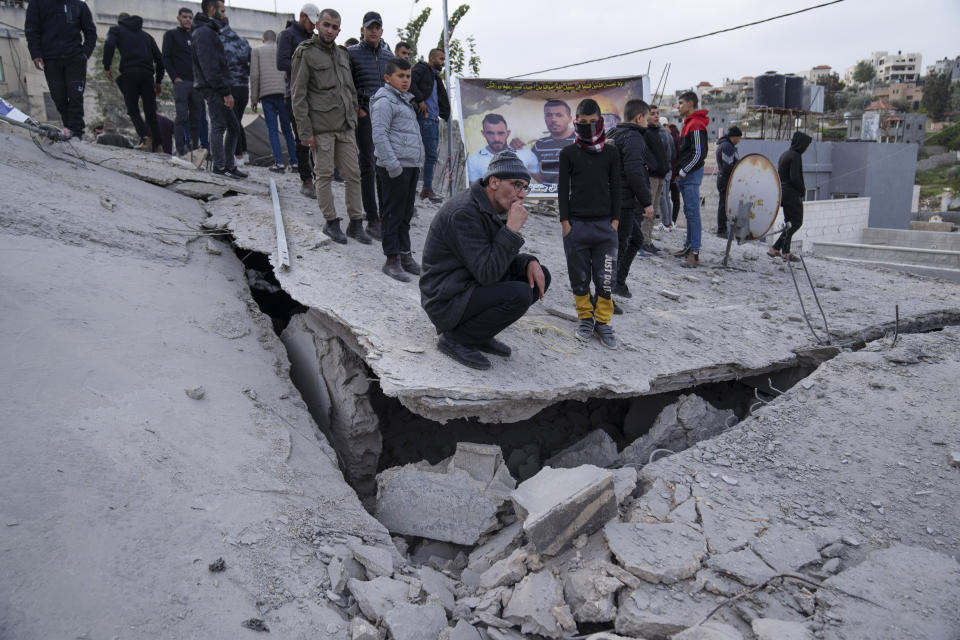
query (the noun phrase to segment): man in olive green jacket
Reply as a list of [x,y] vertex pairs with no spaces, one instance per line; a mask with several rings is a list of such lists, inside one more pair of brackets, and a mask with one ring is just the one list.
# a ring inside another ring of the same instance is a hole
[[[318,203],[326,221],[323,232],[337,242],[347,244],[347,236],[368,245],[373,241],[363,228],[364,213],[362,208],[361,181],[355,131],[357,124],[357,97],[352,78],[348,53],[334,43],[340,29],[341,18],[337,12],[327,9],[321,14],[316,25],[318,35],[301,43],[293,53],[290,83],[292,109],[302,144],[309,147],[313,156],[315,185]],[[336,212],[331,186],[335,168],[339,170],[344,181],[346,206],[350,220],[345,233],[340,229],[340,220]]]

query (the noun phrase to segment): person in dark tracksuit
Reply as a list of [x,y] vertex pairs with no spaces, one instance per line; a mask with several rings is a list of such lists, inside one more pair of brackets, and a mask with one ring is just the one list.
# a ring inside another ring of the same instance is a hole
[[637,215],[652,219],[653,213],[653,196],[650,188],[646,162],[647,153],[644,132],[645,120],[650,108],[644,100],[630,99],[624,106],[624,121],[610,130],[610,138],[620,152],[621,172],[621,188],[620,215],[618,227],[618,259],[617,276],[613,291],[618,296],[628,298],[632,297],[626,282],[632,263],[640,250],[644,240]]
[[781,257],[785,260],[794,261],[799,261],[798,257],[791,253],[791,242],[793,236],[803,223],[803,198],[805,194],[805,185],[803,174],[802,154],[806,151],[812,140],[810,136],[798,130],[793,135],[790,148],[779,157],[778,170],[781,183],[781,202],[784,212],[785,220],[791,225],[779,237],[768,253],[771,257]]
[[[119,75],[115,82],[122,93],[128,114],[140,139],[140,143],[136,148],[151,152],[160,145],[160,131],[157,119],[157,99],[165,72],[161,52],[153,38],[142,29],[143,21],[141,17],[121,13],[118,17],[118,24],[110,29],[104,44],[103,53],[104,73],[108,80],[113,81],[111,67],[115,50],[120,54]],[[141,101],[143,106],[143,118],[140,112]]]
[[[177,16],[178,26],[165,32],[162,43],[162,55],[165,68],[173,83],[173,89],[176,112],[174,138],[177,155],[181,155],[199,148],[200,144],[201,115],[203,111],[202,96],[194,86],[190,33],[192,25],[193,13],[189,8],[181,8]],[[188,126],[191,134],[187,135]]]
[[742,132],[737,126],[731,126],[726,136],[721,137],[717,144],[716,157],[718,170],[717,177],[717,185],[719,197],[717,220],[717,235],[723,238],[727,237],[726,191],[730,176],[739,158],[737,146],[742,137]]
[[[586,343],[595,332],[605,347],[615,349],[617,345],[610,323],[614,310],[612,291],[617,275],[618,229],[621,205],[621,178],[620,153],[614,145],[604,145],[606,139],[600,107],[593,99],[584,99],[577,107],[575,129],[577,142],[562,149],[559,156],[558,203],[569,276],[579,320],[576,337]],[[595,288],[595,300],[590,293],[591,278]]]
[[301,136],[297,128],[296,120],[293,116],[293,108],[291,99],[290,86],[292,63],[292,55],[301,42],[312,37],[313,32],[320,17],[320,10],[313,4],[308,4],[303,5],[297,22],[290,21],[285,30],[280,33],[277,44],[276,62],[277,68],[286,74],[286,87],[285,104],[287,111],[291,116],[294,137],[296,141],[295,152],[299,176],[301,181],[301,193],[308,198],[316,198],[310,154],[310,148],[301,143]]
[[89,6],[80,0],[31,0],[27,6],[24,29],[30,55],[36,68],[44,72],[50,93],[64,126],[72,136],[81,137],[85,130],[83,100],[86,81],[86,65],[95,48],[97,37],[96,29]]
[[233,112],[241,126],[236,148],[234,154],[239,161],[247,152],[247,145],[245,133],[242,124],[242,119],[249,101],[249,81],[251,61],[251,48],[248,42],[238,34],[230,27],[228,19],[224,18],[222,27],[219,34],[224,47],[230,78],[231,94],[234,99]]
[[395,56],[389,47],[382,39],[382,19],[379,13],[371,11],[364,15],[361,32],[363,37],[358,44],[348,47],[354,83],[358,98],[358,116],[357,139],[360,158],[363,204],[367,219],[367,233],[376,238],[381,239],[379,208],[382,189],[376,170],[376,161],[369,104],[371,99],[384,84],[384,78],[387,63]]
[[234,153],[241,126],[233,111],[234,101],[231,91],[229,71],[225,52],[219,33],[225,13],[223,0],[202,0],[201,12],[195,15],[192,31],[192,49],[195,83],[196,88],[203,94],[210,119],[210,152],[213,159],[213,173],[237,179],[247,178],[247,174],[238,170],[235,163]]

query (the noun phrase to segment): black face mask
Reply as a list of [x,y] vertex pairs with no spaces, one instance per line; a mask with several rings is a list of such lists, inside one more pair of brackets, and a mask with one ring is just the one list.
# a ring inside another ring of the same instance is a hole
[[576,123],[576,130],[577,134],[581,139],[589,141],[594,137],[596,124],[591,123]]

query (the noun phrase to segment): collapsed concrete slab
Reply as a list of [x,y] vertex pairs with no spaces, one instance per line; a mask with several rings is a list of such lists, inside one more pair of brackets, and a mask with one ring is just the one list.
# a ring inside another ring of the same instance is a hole
[[545,461],[545,466],[556,468],[574,468],[586,464],[603,468],[612,466],[618,461],[618,455],[616,443],[605,431],[599,429],[592,432],[588,436],[573,444]]
[[441,606],[434,604],[417,605],[413,604],[400,604],[385,615],[384,622],[393,640],[438,640],[442,631],[447,628],[447,620],[444,610]]
[[[388,532],[366,512],[337,467],[336,453],[315,425],[288,376],[289,362],[269,320],[251,299],[243,265],[223,238],[203,236],[205,214],[196,201],[90,162],[83,168],[44,155],[31,140],[12,135],[0,124],[0,261],[3,267],[4,312],[0,316],[3,441],[0,452],[0,506],[3,546],[17,552],[0,554],[0,636],[17,638],[114,637],[240,637],[242,621],[261,618],[274,637],[348,639],[349,625],[340,607],[319,595],[328,589],[328,555],[319,551],[354,536],[375,547],[389,545]],[[190,399],[183,390],[204,389],[201,400]],[[207,570],[219,558],[225,559],[225,571]]]
[[377,476],[376,516],[391,532],[468,545],[475,544],[482,535],[498,527],[497,514],[506,501],[514,484],[497,446],[460,443],[456,454],[442,471],[424,464],[388,469]]
[[560,638],[566,632],[571,632],[577,629],[571,613],[564,600],[562,584],[550,571],[541,571],[529,575],[520,582],[503,612],[504,618],[521,626],[521,632],[538,634],[551,638]]
[[528,541],[542,554],[553,555],[559,552],[569,543],[580,535],[593,533],[618,514],[612,473],[587,464],[573,469],[553,469],[546,467],[532,478],[520,484],[511,496],[517,516],[523,521],[523,529]]
[[[799,303],[791,296],[792,280],[784,265],[760,258],[765,248],[754,243],[733,249],[731,270],[718,265],[724,242],[705,236],[700,276],[692,282],[674,259],[650,258],[639,265],[635,299],[661,301],[642,309],[624,301],[625,314],[616,320],[620,349],[613,353],[563,337],[573,332],[572,303],[556,219],[533,214],[524,229],[525,249],[537,255],[554,273],[553,286],[544,301],[535,305],[525,319],[505,331],[500,337],[514,346],[514,356],[485,372],[468,371],[436,351],[434,331],[420,306],[416,283],[399,287],[380,273],[382,254],[371,247],[334,245],[324,237],[314,203],[300,197],[294,184],[281,181],[281,200],[294,262],[290,270],[275,272],[285,292],[339,327],[340,338],[365,361],[379,381],[384,394],[398,399],[415,414],[437,421],[474,417],[483,422],[513,422],[531,417],[549,405],[565,399],[622,398],[687,388],[706,382],[735,379],[789,367],[816,350],[816,342],[803,322],[783,322],[779,319],[799,312]],[[947,292],[935,281],[810,258],[807,262],[839,343],[873,339],[892,327],[894,315],[890,300],[900,300],[902,330],[958,321],[960,314]],[[265,196],[244,195],[206,203],[212,226],[231,229],[238,245],[270,256],[276,266],[271,204]],[[415,253],[419,251],[437,207],[420,201],[411,234]],[[664,288],[675,292],[679,300],[667,300],[655,295]],[[342,191],[335,184],[336,205],[343,208]],[[636,357],[642,351],[645,366],[638,370]],[[661,242],[683,241],[665,234]]]

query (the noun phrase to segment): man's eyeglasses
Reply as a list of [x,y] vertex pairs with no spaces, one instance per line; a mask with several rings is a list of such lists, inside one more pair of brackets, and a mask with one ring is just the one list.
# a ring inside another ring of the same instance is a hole
[[529,184],[521,180],[515,180],[507,183],[513,187],[516,192],[527,191],[529,190]]

